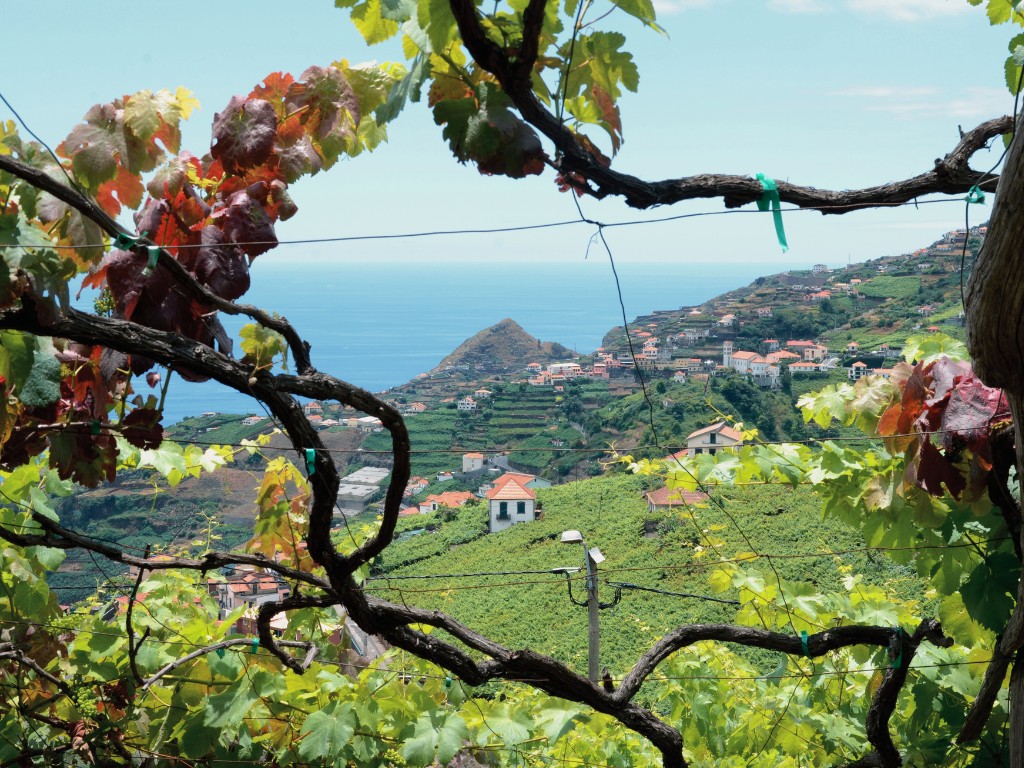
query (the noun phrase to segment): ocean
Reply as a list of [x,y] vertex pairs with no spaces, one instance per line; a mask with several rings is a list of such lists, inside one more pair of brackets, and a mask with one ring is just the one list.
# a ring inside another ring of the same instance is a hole
[[[251,290],[241,300],[284,315],[312,345],[312,362],[318,369],[375,392],[397,386],[432,368],[467,338],[507,317],[541,340],[558,342],[582,354],[594,351],[607,331],[623,322],[615,283],[608,260],[592,257],[580,261],[519,262],[393,262],[381,265],[259,260],[253,266]],[[746,285],[759,276],[784,270],[786,264],[696,263],[675,262],[617,263],[627,318],[701,303],[721,293]],[[165,424],[208,411],[245,414],[262,412],[257,402],[214,382],[194,384],[172,379],[165,405]],[[224,324],[235,339],[241,320],[224,316]]]

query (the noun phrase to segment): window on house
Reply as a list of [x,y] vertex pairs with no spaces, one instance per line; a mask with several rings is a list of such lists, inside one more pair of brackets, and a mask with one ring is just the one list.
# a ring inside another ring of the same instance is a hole
[[709,443],[714,444],[716,444],[717,440],[717,434],[712,432],[709,436]]
[[517,504],[517,515],[524,516],[526,513],[526,501],[518,501]]
[[710,455],[715,455],[716,453],[716,449],[714,448],[710,448],[708,451]]
[[695,454],[701,454],[703,453],[703,449],[701,448],[696,448],[695,450]]
[[508,502],[499,502],[498,520],[505,520],[509,519],[508,506]]

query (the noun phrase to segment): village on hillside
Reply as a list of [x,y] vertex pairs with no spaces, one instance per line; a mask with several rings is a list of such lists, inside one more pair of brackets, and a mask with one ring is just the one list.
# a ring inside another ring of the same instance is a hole
[[[472,364],[450,355],[449,362],[388,393],[390,403],[403,414],[414,436],[418,424],[440,419],[459,436],[437,452],[431,471],[412,476],[404,490],[401,517],[424,516],[424,524],[401,535],[416,535],[468,504],[478,505],[491,534],[543,517],[537,491],[573,477],[551,472],[544,458],[586,442],[585,411],[589,406],[580,389],[599,387],[609,398],[624,397],[639,390],[639,380],[670,385],[742,380],[763,391],[775,391],[800,378],[855,381],[867,375],[889,377],[907,336],[923,330],[962,334],[963,314],[956,296],[948,290],[964,251],[975,252],[986,232],[986,226],[950,232],[926,249],[833,270],[821,263],[808,270],[758,278],[752,286],[719,296],[701,305],[656,312],[631,323],[628,336],[616,328],[606,336],[605,345],[589,355],[574,355],[562,345],[541,345],[508,320],[480,334],[515,333],[519,363],[507,354],[496,373],[474,352]],[[383,449],[387,437],[380,419],[332,404],[309,401],[302,408],[311,423],[327,434],[347,436],[337,464],[343,476],[337,494],[335,526],[339,530],[354,518],[379,514],[390,475],[387,450],[370,450],[374,440]],[[236,620],[238,631],[249,631],[260,604],[287,595],[288,585],[264,571],[239,567],[210,580],[209,590],[225,617],[242,608]],[[713,454],[743,445],[744,434],[726,419],[709,419],[679,435],[681,449],[661,458],[670,462],[685,455]],[[270,419],[255,415],[235,417],[208,411],[195,423],[212,438],[224,439],[224,430],[245,429],[234,436],[253,436],[274,426]],[[704,501],[704,494],[660,488],[645,491],[644,501],[653,513]],[[495,441],[493,431],[481,433],[476,443],[487,448],[456,450],[456,444],[473,445],[470,435],[482,411],[493,424],[504,423],[508,439]],[[563,409],[574,397],[583,409],[560,417],[567,425],[552,424],[551,404]],[[538,457],[515,448],[515,436],[529,435]],[[530,350],[541,350],[546,357],[530,359]]]

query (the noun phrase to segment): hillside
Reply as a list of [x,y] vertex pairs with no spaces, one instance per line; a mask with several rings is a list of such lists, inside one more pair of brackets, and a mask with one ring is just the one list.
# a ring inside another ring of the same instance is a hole
[[[729,512],[710,502],[688,511],[649,510],[643,494],[649,487],[640,477],[617,474],[539,490],[538,501],[543,505],[542,519],[488,535],[483,505],[401,519],[398,540],[375,562],[373,590],[383,597],[426,608],[439,608],[511,648],[541,648],[581,669],[586,669],[586,611],[570,603],[564,577],[535,572],[582,564],[581,548],[560,543],[561,530],[580,529],[589,547],[598,546],[607,559],[600,566],[603,579],[680,593],[711,595],[709,562],[751,551],[783,555],[775,564],[783,578],[825,590],[842,590],[842,565],[909,598],[921,595],[921,585],[911,571],[854,550],[865,545],[858,535],[838,521],[822,519],[820,499],[807,488],[782,486],[723,489],[716,498]],[[656,637],[683,623],[727,621],[736,608],[717,602],[624,589],[619,605],[601,613],[602,664],[621,674]],[[400,580],[400,576],[480,573],[529,570],[535,573],[516,576]],[[794,553],[840,551],[846,554],[804,558],[786,558]],[[770,584],[775,576],[764,562],[752,564]],[[601,601],[612,601],[615,592],[602,583]],[[767,669],[774,665],[767,654],[755,654]],[[573,593],[583,588],[577,576]]]
[[438,364],[430,373],[437,373],[453,369],[462,370],[471,369],[483,375],[521,371],[529,362],[545,363],[568,360],[575,356],[573,351],[556,342],[542,342],[526,332],[520,325],[509,317],[479,332],[464,342]]

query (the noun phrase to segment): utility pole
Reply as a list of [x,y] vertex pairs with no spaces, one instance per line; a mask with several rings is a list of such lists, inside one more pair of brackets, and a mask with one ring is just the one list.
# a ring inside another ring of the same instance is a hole
[[[597,565],[605,559],[597,546],[589,550],[580,532],[576,530],[571,530],[562,532],[561,539],[562,543],[580,542],[584,550],[586,569],[586,582],[587,596],[586,605],[588,609],[588,676],[591,682],[597,683],[600,677],[599,648],[599,609],[611,606],[618,602],[618,593],[614,602],[603,606],[599,603],[598,594]],[[570,582],[570,598],[578,605],[585,604],[574,599],[572,595]]]
[[598,586],[596,571],[597,564],[589,550],[584,546],[586,552],[588,623],[588,676],[591,682],[597,682],[599,678],[599,615]]

